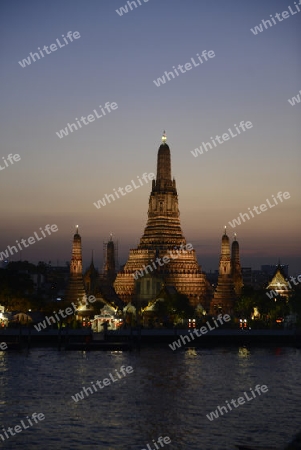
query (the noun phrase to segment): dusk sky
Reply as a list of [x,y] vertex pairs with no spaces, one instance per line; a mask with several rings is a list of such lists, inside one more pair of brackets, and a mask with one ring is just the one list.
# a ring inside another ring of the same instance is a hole
[[[98,209],[93,203],[146,173],[156,173],[156,158],[164,129],[172,158],[172,174],[177,184],[182,229],[186,240],[196,248],[199,263],[205,271],[218,269],[221,239],[225,224],[230,239],[236,231],[240,246],[241,264],[256,269],[262,264],[288,263],[290,275],[301,273],[301,223],[300,136],[301,101],[293,106],[287,100],[297,96],[301,88],[301,16],[292,0],[241,1],[201,0],[140,0],[141,5],[120,16],[115,10],[125,5],[125,0],[3,1],[1,5],[1,131],[0,178],[2,194],[0,252],[15,244],[16,239],[27,239],[48,224],[56,224],[59,230],[23,250],[22,258],[34,263],[44,261],[62,265],[71,258],[72,239],[77,223],[82,238],[84,269],[89,264],[93,248],[96,266],[102,267],[103,242],[112,234],[119,243],[119,262],[125,264],[129,249],[136,247],[146,224],[151,182]],[[253,123],[253,127],[196,157],[191,152],[203,143],[236,127],[241,121]],[[289,192],[290,198],[234,228],[228,223],[243,213],[272,199],[279,192]],[[118,108],[62,138],[55,134],[81,117],[101,112],[106,102],[117,102]],[[214,52],[215,56],[158,87],[152,82],[180,65],[196,61],[204,50]],[[63,40],[69,31],[80,33],[78,38],[23,67],[18,63],[42,48]],[[289,5],[294,13],[254,36],[250,29],[278,13],[288,10]],[[4,161],[10,153],[20,155],[21,160],[4,167]],[[18,252],[11,260],[21,259]]]

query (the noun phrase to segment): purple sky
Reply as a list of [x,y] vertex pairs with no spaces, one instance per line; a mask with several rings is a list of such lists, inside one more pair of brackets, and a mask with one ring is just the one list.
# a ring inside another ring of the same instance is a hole
[[[28,2],[3,0],[1,4],[1,133],[2,141],[0,163],[2,167],[8,154],[20,154],[21,160],[0,171],[2,195],[0,253],[21,238],[27,238],[48,224],[57,224],[59,231],[22,251],[22,258],[34,262],[41,260],[62,264],[71,258],[71,242],[77,223],[82,237],[84,266],[88,265],[93,248],[97,266],[102,265],[102,243],[112,233],[119,242],[119,260],[124,264],[130,248],[137,245],[146,223],[150,183],[99,209],[92,204],[145,173],[156,172],[156,159],[162,132],[165,128],[172,156],[172,173],[177,183],[182,228],[187,241],[196,249],[199,262],[206,271],[218,268],[221,235],[225,224],[231,239],[235,230],[240,244],[242,265],[257,268],[262,264],[284,263],[290,265],[290,274],[301,273],[300,230],[300,129],[301,103],[291,106],[287,100],[297,95],[301,87],[301,59],[300,55],[301,11],[255,35],[249,30],[274,15],[295,7],[293,1],[248,1],[150,0],[120,17],[115,10],[126,4],[125,0],[95,1],[72,0],[45,2],[34,0]],[[290,192],[291,198],[232,229],[228,222],[280,192]],[[190,151],[243,121],[252,121],[253,127],[195,158]],[[215,52],[215,57],[158,87],[153,82],[165,72],[189,62],[204,50]],[[106,102],[117,102],[117,109],[60,139],[56,134],[77,118],[98,112]],[[63,40],[69,31],[81,33],[79,38],[23,68],[17,63],[42,48]]]

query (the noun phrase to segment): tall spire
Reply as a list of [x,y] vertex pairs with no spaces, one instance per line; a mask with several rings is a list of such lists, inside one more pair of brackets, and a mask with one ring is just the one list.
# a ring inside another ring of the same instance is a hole
[[239,249],[239,244],[236,238],[236,232],[234,235],[234,240],[232,243],[231,261],[231,265],[232,275],[234,283],[235,291],[238,296],[240,296],[243,284],[242,274],[240,262]]
[[[235,264],[240,264],[239,249],[239,244],[236,238],[236,234],[235,233],[235,237],[232,243],[231,261],[232,265],[233,266],[237,265]],[[231,267],[233,268],[235,267]]]
[[175,180],[171,180],[171,154],[169,146],[163,142],[158,149],[157,164],[157,178],[152,183],[152,189],[149,200],[148,221],[143,236],[140,241],[140,246],[144,247],[150,245],[162,248],[164,245],[166,249],[173,248],[182,244],[185,240],[181,229],[179,217],[178,199]]
[[162,137],[162,143],[159,148],[158,152],[157,161],[157,183],[159,183],[160,185],[161,180],[167,181],[171,181],[171,158],[169,146],[166,143],[166,137],[165,130]]
[[[116,293],[126,302],[134,300],[148,301],[150,297],[154,299],[161,289],[160,285],[163,280],[166,285],[175,287],[177,291],[188,296],[191,304],[195,307],[201,300],[206,308],[209,298],[210,286],[197,261],[195,250],[181,250],[187,244],[181,228],[179,213],[176,183],[171,177],[171,154],[170,149],[166,142],[166,135],[164,131],[158,152],[157,161],[157,179],[152,181],[152,188],[149,199],[148,218],[144,232],[136,249],[131,249],[128,260],[122,270],[118,273],[114,285]],[[157,262],[166,255],[170,255],[170,261],[162,267]],[[146,268],[145,273],[148,277],[136,278],[137,270],[142,271]]]
[[78,233],[78,224],[76,227],[76,232],[73,237],[72,254],[70,266],[70,273],[69,282],[66,291],[65,296],[65,300],[70,301],[77,301],[77,299],[81,299],[85,296],[85,292],[82,273],[82,254],[81,237]]
[[224,234],[222,237],[221,251],[220,260],[219,273],[222,274],[226,275],[230,274],[231,270],[230,263],[230,245],[229,238],[226,233],[226,226],[225,229]]
[[116,275],[116,271],[115,250],[115,246],[114,242],[112,238],[113,236],[111,232],[110,234],[110,238],[108,242],[104,244],[105,246],[105,257],[104,274],[108,282],[112,284],[115,279]]
[[70,273],[73,274],[77,273],[82,275],[82,252],[81,241],[81,237],[78,232],[78,225],[76,225],[76,232],[73,239],[72,253],[72,257],[70,267]]
[[[226,228],[222,237],[221,250],[219,268],[219,273],[217,286],[212,300],[210,309],[212,314],[216,314],[221,312],[229,314],[233,313],[234,304],[236,299],[236,295],[232,275],[231,265],[230,244],[229,239],[226,233]],[[235,240],[235,244],[239,245],[238,244]]]

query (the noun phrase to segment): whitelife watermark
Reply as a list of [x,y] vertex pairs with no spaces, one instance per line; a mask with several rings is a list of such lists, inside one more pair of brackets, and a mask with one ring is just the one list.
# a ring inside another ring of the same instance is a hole
[[[248,207],[249,213],[240,213],[240,218],[238,215],[238,218],[228,222],[231,226],[233,228],[234,228],[242,223],[241,218],[245,223],[247,217],[247,220],[250,220],[250,214],[253,219],[255,217],[250,207]],[[278,203],[274,195],[272,195],[273,200],[274,204],[270,203],[269,199],[266,199],[268,206],[265,203],[261,204],[258,208],[258,206],[254,206],[253,209],[256,213],[258,215],[262,213],[260,212],[265,212],[269,206],[270,209],[278,205]],[[280,190],[276,196],[280,201],[282,203],[284,198],[284,200],[291,198],[289,192],[284,192],[283,194]],[[260,211],[258,209],[259,207]]]
[[[0,438],[4,441],[5,441],[5,438],[8,439],[10,438],[10,436],[15,436],[17,434],[21,432],[25,429],[27,429],[34,425],[38,423],[38,421],[41,421],[45,419],[45,415],[42,413],[36,413],[36,412],[32,414],[31,418],[30,419],[27,415],[26,418],[29,425],[29,426],[26,426],[25,422],[24,424],[25,419],[20,421],[21,425],[15,425],[13,429],[13,427],[8,427],[5,431],[5,428],[3,428],[0,434]],[[32,423],[31,419],[35,422],[36,423]],[[9,437],[8,433],[10,433]],[[5,437],[4,439],[3,433]]]
[[[296,10],[297,11],[292,10],[291,6],[288,6],[289,12],[284,10],[281,14],[277,13],[276,13],[274,17],[270,15],[271,20],[267,19],[268,20],[264,20],[260,21],[263,23],[250,29],[250,31],[255,35],[264,31],[264,27],[266,29],[268,28],[267,23],[269,24],[269,28],[273,27],[272,26],[277,24],[285,19],[286,19],[300,12],[301,10],[298,6],[301,6],[301,0],[300,0],[298,4],[295,1],[294,3]],[[275,21],[275,18],[277,18],[278,22]]]
[[[16,241],[17,247],[18,245],[19,250],[18,250],[16,246],[9,246],[8,245],[7,250],[0,252],[0,262],[1,260],[2,262],[3,258],[8,258],[10,252],[10,255],[14,255],[13,250],[12,252],[13,248],[16,254],[20,249],[21,251],[25,248],[29,247],[29,245],[33,245],[36,242],[41,240],[47,236],[44,232],[44,231],[51,235],[51,231],[53,233],[58,231],[58,228],[56,224],[51,225],[47,224],[43,230],[40,226],[40,230],[43,237],[39,237],[36,231],[33,233],[35,237],[31,236],[32,237],[27,238],[28,244],[27,246],[26,239],[21,239],[20,243],[17,239]],[[23,249],[22,247],[23,244]]]
[[[118,200],[120,197],[117,191],[123,196],[124,196],[128,193],[133,192],[133,186],[135,190],[143,186],[143,182],[139,176],[137,176],[140,185],[136,185],[134,180],[131,180],[131,184],[128,185],[123,188],[119,187],[117,190],[113,188],[114,193],[110,194],[105,194],[105,196],[101,199],[96,202],[92,204],[99,210],[102,206],[106,206],[107,202],[111,204],[111,200],[115,201],[116,197]],[[155,174],[153,173],[143,173],[142,178],[147,184],[149,180],[150,181],[155,179]],[[127,191],[124,194],[123,190]]]
[[[135,0],[137,1],[127,1],[127,4],[126,4],[122,7],[118,8],[120,9],[115,10],[118,14],[119,16],[123,16],[123,14],[125,14],[129,12],[128,8],[127,6],[131,7],[130,8],[130,10],[134,10],[133,9],[132,5],[134,4],[135,8],[137,8],[137,2],[141,7],[142,5],[142,4],[140,0]],[[149,1],[150,0],[143,0],[144,2],[145,3]]]
[[[280,293],[273,290],[270,291],[265,293],[271,300],[274,296],[278,296]],[[295,283],[296,277],[290,276],[290,279],[294,284],[296,287],[300,282],[301,284],[301,275],[298,275],[297,280],[299,281]],[[280,290],[288,290],[288,288],[286,284],[284,284],[278,283],[279,289]],[[289,289],[293,289],[293,288],[290,282],[286,279],[285,281],[286,281],[289,287]]]
[[[21,158],[19,154],[15,154],[15,155],[10,154],[5,158],[6,157],[2,157],[4,163],[4,167],[3,168],[0,163],[0,167],[0,171],[3,170],[11,165],[13,165],[15,161],[16,162],[17,162],[21,160]],[[9,164],[8,162],[9,160]]]
[[[162,266],[169,263],[172,259],[177,259],[180,251],[180,253],[184,252],[191,251],[193,248],[192,244],[187,244],[183,245],[182,243],[179,249],[169,250],[169,256],[167,255],[163,256],[163,258],[156,258],[156,262],[161,266]],[[136,281],[139,277],[143,277],[146,273],[147,275],[149,269],[152,273],[154,267],[155,271],[158,267],[155,262],[151,259],[152,266],[150,265],[145,266],[145,264],[141,270],[134,271],[136,272],[132,275]],[[163,260],[162,264],[159,262]]]
[[[64,310],[60,309],[57,314],[56,311],[53,311],[55,318],[52,316],[46,316],[43,322],[39,322],[38,324],[34,325],[34,328],[39,332],[47,328],[47,324],[49,326],[55,323],[60,322],[62,317],[64,319],[70,315],[74,314],[77,311],[78,307],[73,302],[71,303],[72,307],[67,307],[64,313]],[[88,298],[88,302],[93,303],[97,300],[95,296],[91,295]],[[89,303],[84,303],[83,305],[87,307]],[[58,315],[59,313],[61,316],[61,318]],[[66,315],[63,314],[65,313]]]
[[[224,416],[224,412],[227,413],[233,409],[230,405],[229,403],[230,403],[236,408],[246,403],[245,400],[250,401],[257,397],[256,396],[256,395],[252,388],[250,388],[251,394],[253,396],[249,398],[247,392],[244,392],[244,397],[239,397],[237,400],[232,399],[230,402],[226,401],[225,400],[226,406],[217,406],[216,410],[211,412],[205,415],[211,421],[220,417],[219,414]],[[258,396],[261,396],[261,393],[265,393],[268,392],[268,387],[265,385],[260,386],[258,383],[254,389],[258,394]],[[238,404],[236,404],[236,401],[237,401]]]
[[[222,144],[230,139],[230,137],[233,138],[241,134],[240,127],[243,132],[247,131],[245,130],[247,129],[251,129],[253,126],[252,122],[248,121],[247,122],[241,121],[239,125],[234,124],[234,126],[238,134],[233,133],[231,128],[228,129],[229,133],[224,133],[220,136],[218,135],[217,134],[215,138],[211,137],[210,138],[215,148],[217,145],[216,140],[218,144]],[[202,142],[202,143],[199,148],[194,149],[196,150],[191,150],[192,155],[196,158],[199,154],[203,154],[203,148],[206,153],[208,150],[213,148],[210,142]]]
[[[167,445],[171,443],[171,439],[167,436],[164,437],[164,439],[161,435],[156,441],[153,439],[154,448],[152,448],[151,449],[150,444],[146,444],[146,447],[148,447],[141,450],[159,450],[159,449],[164,447],[164,444]],[[160,448],[158,445],[156,444],[160,444]]]
[[[215,321],[214,317],[212,320],[216,326],[212,327],[211,327],[209,322],[208,321],[206,322],[207,328],[206,326],[202,326],[198,331],[198,329],[194,329],[193,331],[189,329],[190,334],[186,335],[180,335],[180,339],[173,341],[173,343],[168,345],[173,351],[179,348],[195,339],[194,332],[199,338],[203,335],[207,334],[208,331],[212,331],[217,328],[218,328],[225,323],[223,322],[229,322],[231,319],[230,315],[226,314],[222,316],[222,314],[219,314]],[[219,321],[219,323],[216,322]]]
[[301,99],[301,90],[299,90],[299,92],[295,98],[295,96],[290,99],[288,99],[288,103],[289,102],[291,106],[293,106],[298,103],[300,103]]
[[0,343],[0,350],[2,351],[7,350],[8,346],[6,342],[5,343],[4,341]]
[[[216,56],[213,50],[208,51],[208,53],[205,49],[201,54],[201,57],[198,52],[197,54],[198,60],[201,62],[197,64],[193,57],[190,59],[193,64],[193,65],[189,62],[183,65],[179,64],[177,68],[173,65],[173,71],[169,72],[165,71],[162,77],[157,78],[157,80],[153,80],[153,83],[158,87],[159,87],[177,76],[178,77],[181,73],[185,73],[190,70],[194,67],[196,67],[203,63],[209,59],[213,58]],[[185,70],[182,68],[185,67]],[[178,71],[179,69],[180,73]]]
[[[56,39],[58,46],[56,44],[52,44],[49,46],[44,45],[43,49],[46,54],[50,54],[58,49],[58,47],[60,48],[64,47],[69,44],[68,40],[66,39],[68,38],[70,42],[73,42],[73,39],[77,40],[81,37],[79,32],[77,31],[73,32],[69,31],[66,36],[62,35],[65,44],[63,44],[58,40],[60,39]],[[30,65],[31,63],[31,59],[34,63],[35,62],[37,57],[38,60],[41,59],[38,53],[34,53],[30,52],[29,56],[21,61],[19,61],[19,63],[23,69],[24,68]],[[38,47],[39,52],[43,59],[45,56],[42,50]],[[50,48],[50,51],[48,51],[48,48]]]
[[[95,382],[91,382],[92,387],[88,386],[89,387],[83,387],[83,389],[78,393],[71,397],[74,401],[75,402],[82,400],[86,397],[87,397],[95,392],[99,392],[95,384],[99,387],[99,390],[103,388],[112,384],[111,382],[115,383],[116,382],[124,378],[127,374],[131,374],[134,370],[132,366],[129,366],[125,367],[124,365],[120,367],[119,372],[116,368],[115,370],[116,374],[112,375],[112,373],[109,374],[109,378],[104,378],[102,381],[98,380],[94,383]],[[114,378],[114,375],[118,376],[116,377],[118,378]]]
[[[64,137],[69,135],[69,129],[71,133],[74,131],[78,130],[78,128],[82,128],[81,122],[85,125],[87,125],[95,121],[95,118],[93,114],[89,114],[88,116],[82,116],[80,119],[76,118],[74,119],[77,121],[78,127],[77,127],[75,123],[67,123],[67,127],[66,127],[58,132],[56,132],[57,136],[61,139]],[[113,102],[106,102],[104,106],[104,108],[109,112],[107,113],[113,112],[110,110],[116,110],[118,107],[117,103]],[[98,114],[98,113],[95,108],[93,111],[94,115],[95,113],[96,118],[100,118],[104,116]],[[99,107],[100,108],[103,115],[105,116],[106,114],[101,104]]]

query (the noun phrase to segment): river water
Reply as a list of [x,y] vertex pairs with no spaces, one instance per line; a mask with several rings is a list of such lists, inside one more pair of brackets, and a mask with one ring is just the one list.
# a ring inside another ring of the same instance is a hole
[[[50,348],[33,348],[27,353],[0,352],[1,383],[0,414],[0,426],[6,430],[8,438],[0,430],[5,440],[0,439],[1,449],[67,449],[147,450],[156,448],[152,442],[161,437],[170,437],[171,443],[156,446],[165,450],[233,450],[236,443],[247,443],[251,445],[282,446],[297,432],[301,430],[301,350],[293,348],[246,348],[182,349],[174,352],[167,346],[147,347],[135,352],[104,352],[58,351]],[[267,392],[211,421],[205,416],[220,406],[249,392],[258,384],[268,386]],[[122,366],[133,366],[133,372],[76,402],[71,397],[86,387],[115,373]],[[18,425],[34,412],[43,413],[46,418],[12,437],[6,429]]]

